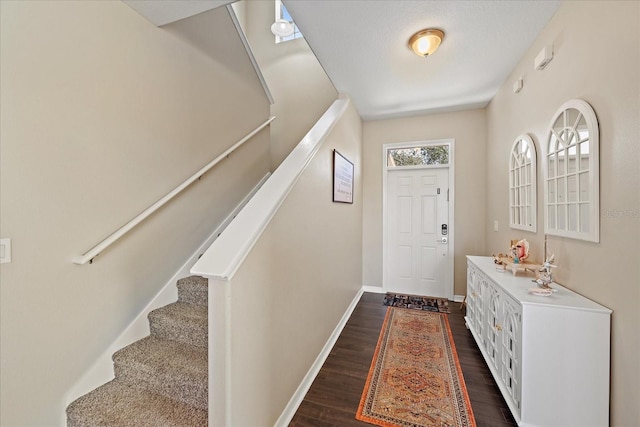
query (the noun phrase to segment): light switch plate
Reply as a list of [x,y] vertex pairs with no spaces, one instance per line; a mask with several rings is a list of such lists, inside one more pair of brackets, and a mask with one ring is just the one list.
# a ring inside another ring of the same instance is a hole
[[10,263],[11,261],[11,239],[7,238],[3,239],[0,239],[0,263]]

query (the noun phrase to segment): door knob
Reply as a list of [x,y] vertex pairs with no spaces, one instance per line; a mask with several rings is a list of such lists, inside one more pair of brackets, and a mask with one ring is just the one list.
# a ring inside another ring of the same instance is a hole
[[437,240],[438,243],[446,244],[447,242],[447,238],[445,237],[442,238]]

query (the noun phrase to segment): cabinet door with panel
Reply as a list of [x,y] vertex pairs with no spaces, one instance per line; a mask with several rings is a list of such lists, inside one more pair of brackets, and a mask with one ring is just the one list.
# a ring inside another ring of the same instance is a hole
[[466,303],[466,310],[467,326],[471,325],[475,325],[477,314],[477,300],[476,302],[477,295],[476,288],[477,272],[475,267],[470,266],[467,270],[467,293],[465,301]]
[[480,277],[476,268],[472,266],[467,271],[468,286],[467,299],[466,306],[467,304],[467,316],[469,323],[474,331],[479,331],[479,322],[481,321],[483,308],[480,284]]
[[486,294],[485,292],[486,308],[484,322],[485,339],[482,343],[490,360],[491,365],[496,368],[499,366],[501,342],[500,333],[502,329],[501,320],[501,294],[496,286],[492,284],[488,284]]
[[522,309],[520,305],[504,293],[501,298],[500,335],[500,373],[502,381],[506,388],[514,406],[520,409],[520,391],[521,371],[520,367],[521,349],[521,335]]
[[511,399],[513,406],[519,409],[520,405],[520,368],[519,364],[520,354],[522,309],[518,303],[505,293],[496,284],[489,280],[481,278],[478,283],[486,285],[484,295],[485,299],[484,330],[484,339],[482,343],[485,349],[488,360],[495,373],[500,379],[507,391],[506,399]]

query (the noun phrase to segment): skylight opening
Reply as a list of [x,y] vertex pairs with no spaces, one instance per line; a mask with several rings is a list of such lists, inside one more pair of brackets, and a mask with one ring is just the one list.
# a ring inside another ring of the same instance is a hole
[[282,19],[292,23],[294,28],[294,32],[289,36],[283,37],[276,35],[275,38],[275,42],[278,43],[284,42],[300,38],[303,38],[303,36],[284,5],[282,4],[282,0],[275,0],[275,15],[276,21]]

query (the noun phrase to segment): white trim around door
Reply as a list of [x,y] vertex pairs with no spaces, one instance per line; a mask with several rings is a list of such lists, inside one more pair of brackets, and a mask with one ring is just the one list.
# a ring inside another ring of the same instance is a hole
[[[383,291],[386,292],[389,288],[389,236],[387,191],[389,170],[409,169],[448,168],[448,225],[447,236],[449,248],[447,258],[447,264],[449,269],[448,300],[454,300],[454,277],[455,233],[454,215],[455,199],[455,183],[454,179],[455,173],[455,158],[454,145],[455,139],[446,139],[419,141],[399,143],[393,143],[383,144],[381,160],[383,182],[382,189],[382,213],[383,219],[382,223],[383,227],[382,245],[383,253],[382,277]],[[442,146],[445,145],[449,147],[448,164],[407,166],[388,166],[387,158],[390,149],[413,148],[435,146]]]

